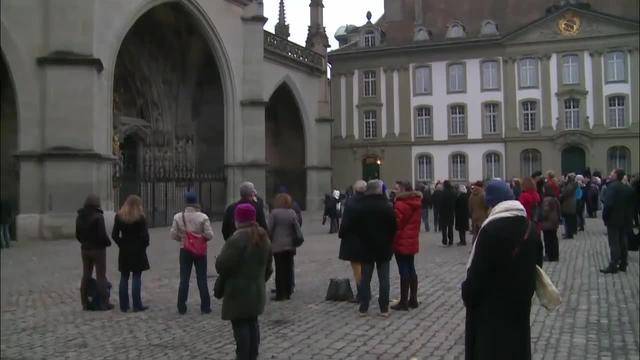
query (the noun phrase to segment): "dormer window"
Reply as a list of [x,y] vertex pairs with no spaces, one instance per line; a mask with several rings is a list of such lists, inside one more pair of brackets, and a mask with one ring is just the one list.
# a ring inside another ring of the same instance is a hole
[[376,35],[374,31],[370,30],[368,31],[366,31],[364,35],[364,47],[375,47],[376,45]]
[[463,38],[466,36],[466,32],[464,27],[462,23],[458,21],[455,21],[448,25],[448,28],[446,34],[446,38]]
[[490,20],[484,20],[481,25],[480,36],[492,36],[499,35],[498,28],[497,30],[497,25],[494,21]]

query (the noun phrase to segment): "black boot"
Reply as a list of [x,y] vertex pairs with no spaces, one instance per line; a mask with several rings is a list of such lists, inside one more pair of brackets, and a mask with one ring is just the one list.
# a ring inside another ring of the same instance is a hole
[[618,270],[617,266],[613,265],[610,264],[607,268],[603,269],[600,269],[600,272],[604,274],[614,274],[618,272]]
[[407,311],[408,309],[407,301],[409,289],[409,283],[408,279],[404,278],[401,278],[401,287],[400,285],[401,298],[398,304],[391,306],[390,308],[394,310]]
[[417,292],[418,282],[417,275],[411,275],[409,284],[410,290],[410,295],[408,305],[408,307],[413,309],[418,308],[419,304],[417,300]]

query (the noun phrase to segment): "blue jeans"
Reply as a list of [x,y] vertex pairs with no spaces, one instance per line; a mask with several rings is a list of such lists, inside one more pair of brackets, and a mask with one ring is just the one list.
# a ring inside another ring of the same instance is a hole
[[180,313],[186,312],[186,302],[188,298],[189,285],[192,268],[195,266],[197,283],[201,300],[201,312],[211,312],[210,297],[207,282],[207,257],[195,257],[189,252],[182,248],[181,247],[179,260],[180,262],[180,281],[178,293],[178,302],[177,306]]
[[428,208],[422,208],[421,216],[422,218],[423,224],[424,222],[425,231],[430,231],[430,228],[428,219],[428,215],[429,211]]
[[[121,272],[121,276],[119,286],[119,292],[120,310],[125,311],[129,309],[128,284],[129,279],[131,272]],[[143,306],[141,300],[141,272],[133,272],[132,283],[132,300],[134,309],[141,309]]]
[[374,267],[376,268],[379,282],[379,295],[378,299],[380,310],[382,313],[388,312],[389,300],[389,290],[390,286],[389,273],[390,265],[389,261],[378,261],[374,262],[366,262],[362,263],[362,278],[358,287],[358,293],[360,297],[360,306],[359,310],[363,313],[368,311],[371,295],[370,283],[372,278]]
[[234,336],[236,343],[236,359],[241,360],[252,360],[257,359],[259,351],[260,337],[259,325],[257,318],[250,318],[252,319],[232,320],[232,325]]
[[0,224],[0,248],[3,247],[9,248],[10,246],[11,235],[10,234],[10,225],[8,224]]
[[401,279],[409,279],[410,277],[417,276],[414,263],[414,255],[408,255],[394,254],[397,262],[399,273]]

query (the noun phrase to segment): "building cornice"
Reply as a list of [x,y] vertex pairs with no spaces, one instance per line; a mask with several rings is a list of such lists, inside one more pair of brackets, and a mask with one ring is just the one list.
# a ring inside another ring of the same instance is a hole
[[35,62],[40,66],[81,66],[94,67],[99,74],[104,70],[104,66],[101,60],[91,55],[82,54],[66,51],[55,51],[44,56],[38,57]]

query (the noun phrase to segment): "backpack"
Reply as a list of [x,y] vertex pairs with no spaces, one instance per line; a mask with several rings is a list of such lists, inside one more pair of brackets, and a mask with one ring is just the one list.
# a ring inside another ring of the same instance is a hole
[[109,303],[110,295],[112,284],[107,281],[106,292],[104,300],[99,296],[97,282],[93,277],[88,280],[87,287],[87,310],[94,311],[99,311],[103,310],[103,305]]
[[628,250],[631,251],[639,251],[640,245],[640,231],[636,234],[632,228],[629,232],[628,246]]
[[348,301],[353,300],[354,296],[350,283],[349,279],[339,279],[331,278],[330,281],[325,300],[330,301]]

